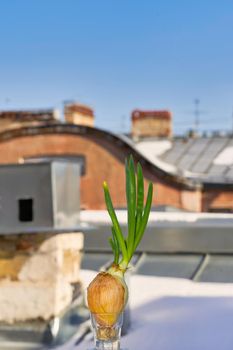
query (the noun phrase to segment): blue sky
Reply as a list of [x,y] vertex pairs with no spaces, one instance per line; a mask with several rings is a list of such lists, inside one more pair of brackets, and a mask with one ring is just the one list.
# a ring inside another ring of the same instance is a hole
[[232,129],[233,119],[233,4],[232,0],[182,0],[33,0],[1,0],[0,5],[0,109],[62,107],[63,100],[76,100],[90,105],[95,109],[97,126],[116,131],[129,129],[131,112],[134,108],[149,109],[170,109],[173,113],[176,133],[181,133],[191,127],[194,118],[192,114],[194,99],[199,97],[203,111],[201,129]]

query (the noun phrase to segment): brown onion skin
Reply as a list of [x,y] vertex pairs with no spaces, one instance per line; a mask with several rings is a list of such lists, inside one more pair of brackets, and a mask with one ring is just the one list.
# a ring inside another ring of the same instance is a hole
[[89,285],[87,291],[87,300],[89,309],[91,313],[95,314],[98,322],[104,326],[109,326],[113,325],[117,318],[119,314],[123,311],[125,304],[127,300],[127,288],[125,284],[119,278],[114,276],[109,273],[105,272],[100,272]]

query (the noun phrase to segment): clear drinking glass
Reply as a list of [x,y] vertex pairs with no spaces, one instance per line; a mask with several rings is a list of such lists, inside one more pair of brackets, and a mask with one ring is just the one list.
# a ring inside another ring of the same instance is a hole
[[95,346],[95,350],[120,350],[120,343],[121,329],[123,322],[123,313],[117,314],[99,314],[91,313],[91,322],[94,335]]

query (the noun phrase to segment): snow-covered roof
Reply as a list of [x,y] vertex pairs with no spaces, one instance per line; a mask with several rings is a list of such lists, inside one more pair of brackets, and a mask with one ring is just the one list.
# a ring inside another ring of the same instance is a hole
[[[149,224],[164,225],[168,225],[170,222],[174,225],[179,224],[187,225],[204,226],[212,225],[216,226],[227,227],[225,226],[233,227],[233,214],[223,213],[205,213],[183,212],[165,212],[151,211],[149,219]],[[99,224],[110,224],[111,222],[109,215],[107,210],[84,210],[80,212],[80,220],[85,223],[98,225]],[[116,210],[116,213],[119,223],[125,225],[127,224],[127,210]]]
[[219,165],[233,165],[233,146],[230,147],[226,147],[222,152],[221,151],[218,155],[214,160],[214,164]]
[[[232,307],[233,299],[233,284],[198,283],[184,279],[174,278],[166,278],[136,275],[131,277],[130,282],[130,301],[132,325],[127,335],[123,336],[121,340],[122,349],[147,350],[158,349],[165,350],[176,350],[217,349],[231,350],[233,341],[232,325],[233,319]],[[81,274],[85,289],[95,276],[97,272],[87,270],[83,270]],[[94,342],[90,332],[83,341],[78,345],[78,349],[84,350],[93,348]],[[77,349],[76,340],[75,336],[70,342],[60,347],[55,348],[58,350]]]
[[233,136],[213,136],[211,137],[181,138],[167,139],[151,138],[149,139],[131,140],[131,144],[142,156],[151,161],[154,165],[171,174],[183,176],[190,179],[210,183],[233,183]]

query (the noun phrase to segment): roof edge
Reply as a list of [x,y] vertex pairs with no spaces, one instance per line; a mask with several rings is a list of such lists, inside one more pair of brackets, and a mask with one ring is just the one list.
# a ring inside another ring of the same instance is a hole
[[47,123],[39,125],[33,126],[29,126],[17,128],[0,132],[0,143],[8,141],[15,138],[39,135],[50,134],[64,134],[84,136],[86,135],[90,137],[93,136],[102,138],[104,137],[106,141],[112,141],[117,145],[115,146],[123,148],[126,156],[131,153],[136,159],[154,175],[161,179],[165,181],[170,181],[174,185],[183,188],[187,190],[197,190],[202,188],[202,183],[184,177],[178,174],[173,174],[168,172],[152,163],[149,159],[145,158],[139,151],[134,148],[132,144],[128,142],[123,138],[111,132],[98,128],[91,127],[80,125],[71,124],[65,123],[56,123],[50,124]]

